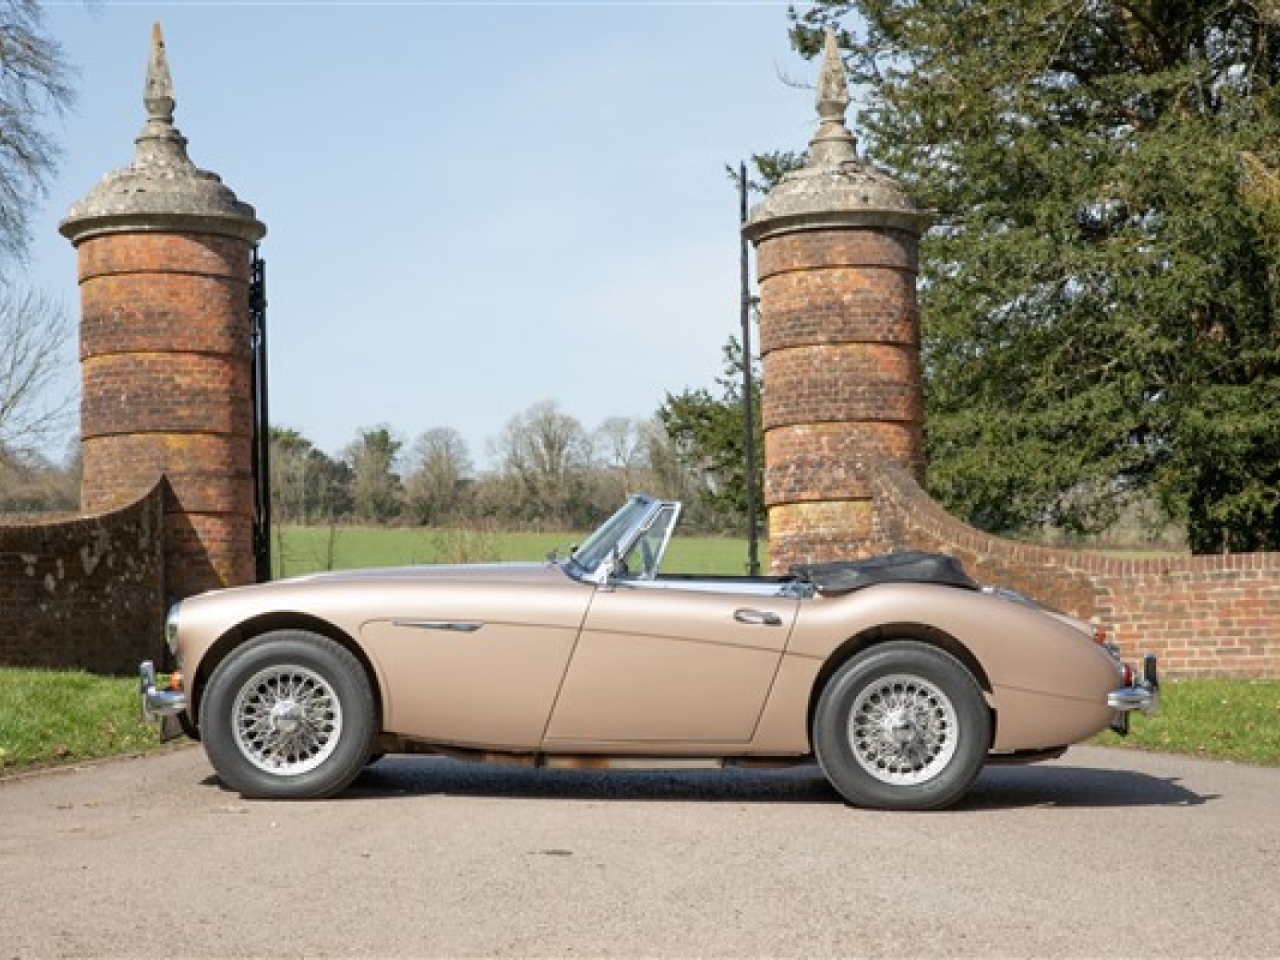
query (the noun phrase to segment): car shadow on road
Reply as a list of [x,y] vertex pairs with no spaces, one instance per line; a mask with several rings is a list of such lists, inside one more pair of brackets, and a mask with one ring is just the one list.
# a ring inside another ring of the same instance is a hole
[[1018,767],[987,767],[956,810],[986,810],[1049,806],[1073,808],[1108,808],[1162,806],[1198,806],[1220,798],[1218,794],[1199,794],[1181,785],[1177,778],[1162,778],[1136,771],[1056,765]]
[[395,757],[386,757],[365,770],[341,798],[366,799],[377,796],[440,795],[501,798],[606,801],[678,801],[760,803],[840,803],[840,799],[814,763],[768,770],[735,768],[682,770],[608,770],[535,768],[468,762],[436,757]]
[[[341,798],[366,799],[440,795],[495,798],[641,802],[658,801],[839,804],[844,802],[813,764],[767,770],[732,768],[720,770],[653,770],[649,771],[541,769],[461,762],[443,757],[387,757],[365,770]],[[1193,792],[1173,778],[1161,778],[1135,771],[1055,765],[986,768],[969,792],[951,812],[967,812],[1046,806],[1078,808],[1197,806],[1218,798]]]

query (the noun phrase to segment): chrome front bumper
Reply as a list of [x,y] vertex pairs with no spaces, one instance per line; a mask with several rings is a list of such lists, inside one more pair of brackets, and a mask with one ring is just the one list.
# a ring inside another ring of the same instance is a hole
[[153,661],[143,661],[140,666],[140,691],[142,715],[146,721],[158,723],[161,742],[181,736],[185,732],[179,716],[187,710],[187,700],[183,690],[161,689],[156,688],[156,674]]
[[1107,697],[1107,706],[1118,713],[1110,728],[1123,735],[1128,732],[1128,722],[1130,713],[1137,710],[1147,714],[1154,713],[1159,707],[1159,682],[1157,658],[1154,654],[1146,654],[1143,658],[1141,677],[1129,685],[1112,690]]

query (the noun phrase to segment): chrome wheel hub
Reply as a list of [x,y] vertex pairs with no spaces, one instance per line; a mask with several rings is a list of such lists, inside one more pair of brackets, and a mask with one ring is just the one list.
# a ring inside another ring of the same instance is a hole
[[958,743],[958,723],[955,709],[950,700],[940,688],[918,676],[900,674],[879,678],[861,691],[853,704],[848,723],[847,734],[854,758],[861,768],[880,782],[900,786],[922,784],[939,774],[954,756]]
[[294,776],[315,769],[331,755],[340,741],[342,732],[342,709],[335,692],[324,677],[306,668],[292,665],[278,665],[264,669],[252,677],[242,686],[233,706],[233,728],[235,741],[242,754],[258,769],[277,775]]
[[291,736],[297,733],[305,719],[305,714],[302,708],[292,701],[285,701],[272,707],[270,714],[270,723],[274,731],[281,736]]

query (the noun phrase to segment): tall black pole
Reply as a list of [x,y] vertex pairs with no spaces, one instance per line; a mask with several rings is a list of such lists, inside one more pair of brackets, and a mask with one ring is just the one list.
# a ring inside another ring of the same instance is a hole
[[253,416],[252,463],[255,500],[253,539],[256,581],[261,583],[271,580],[272,570],[270,536],[271,532],[270,439],[268,400],[268,369],[266,315],[266,265],[255,247],[253,252],[250,303],[252,364],[251,381]]
[[[752,306],[750,286],[748,241],[740,229],[740,271],[741,357],[743,384],[743,405],[748,533],[748,575],[755,576],[759,574],[756,474],[754,431],[754,393],[750,329]],[[748,215],[748,190],[746,164],[740,163],[739,178],[740,225],[745,226]]]

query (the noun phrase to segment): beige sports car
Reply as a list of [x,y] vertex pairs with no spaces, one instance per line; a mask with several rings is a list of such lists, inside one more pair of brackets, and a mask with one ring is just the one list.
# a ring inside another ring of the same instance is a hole
[[201,740],[222,782],[249,798],[317,798],[343,791],[371,760],[386,753],[425,753],[553,767],[778,765],[816,760],[831,783],[853,805],[889,809],[932,809],[952,804],[964,794],[985,763],[1045,760],[1108,727],[1125,732],[1131,711],[1155,709],[1158,685],[1155,658],[1147,656],[1138,675],[1120,660],[1102,631],[1005,590],[980,587],[952,557],[917,552],[797,568],[784,577],[664,575],[661,564],[681,510],[677,502],[636,495],[570,554],[540,563],[393,568],[320,574],[195,596],[173,607],[166,638],[179,669],[161,689],[150,661],[141,668],[143,710],[170,736],[183,731]]

